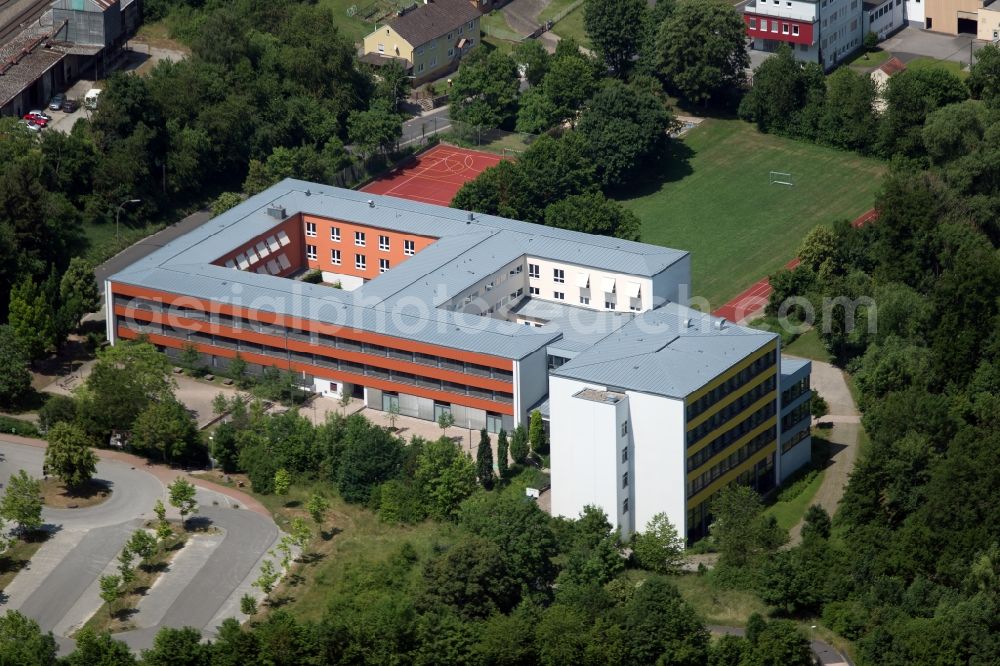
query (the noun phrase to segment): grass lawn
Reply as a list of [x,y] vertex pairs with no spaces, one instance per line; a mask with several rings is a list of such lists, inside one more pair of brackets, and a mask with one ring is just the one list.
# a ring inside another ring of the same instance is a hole
[[59,508],[81,508],[93,506],[103,503],[112,494],[108,484],[100,481],[92,480],[79,489],[69,490],[64,483],[53,477],[49,477],[41,482],[43,501],[44,506]]
[[893,54],[880,48],[868,53],[863,50],[859,51],[856,56],[845,63],[849,66],[858,69],[870,69],[881,65],[889,59]]
[[495,10],[487,14],[483,15],[480,21],[481,31],[484,37],[488,35],[495,40],[512,42],[516,43],[524,37],[510,28],[502,11]]
[[908,69],[922,70],[931,69],[942,69],[951,73],[963,79],[968,78],[970,73],[962,69],[962,63],[948,60],[940,60],[928,57],[921,57],[906,63]]
[[584,26],[584,13],[582,5],[581,5],[553,26],[552,31],[561,38],[572,38],[576,40],[579,45],[590,50],[592,45]]
[[[334,23],[344,36],[356,42],[361,42],[365,36],[373,31],[375,26],[372,22],[364,18],[368,11],[380,10],[375,16],[379,16],[382,12],[412,4],[412,0],[408,2],[404,0],[319,0],[319,5],[332,10]],[[351,16],[347,13],[352,7],[355,8],[355,15]]]
[[83,257],[95,265],[102,263],[133,244],[165,228],[166,224],[153,222],[140,226],[126,226],[123,222],[120,227],[120,239],[116,238],[116,232],[114,223],[86,223],[82,226],[87,246]]
[[5,590],[15,577],[19,571],[29,564],[30,560],[49,536],[49,532],[39,532],[27,540],[23,539],[16,539],[11,546],[0,554],[0,591]]
[[698,613],[706,623],[730,626],[744,626],[749,616],[756,612],[767,616],[767,606],[754,594],[747,591],[726,589],[715,584],[711,575],[686,574],[678,576],[672,576],[671,581],[676,585],[682,596]]
[[548,4],[539,14],[539,22],[542,23],[555,17],[556,16],[565,12],[571,8],[579,8],[582,13],[583,0],[551,0]]
[[781,529],[789,530],[803,518],[822,482],[824,475],[823,470],[812,477],[794,497],[786,501],[778,501],[765,509],[765,515],[774,516]]
[[816,329],[812,328],[799,336],[792,342],[783,348],[782,352],[791,355],[827,363],[832,362],[832,357],[826,349],[822,342]]
[[[642,241],[691,251],[694,295],[707,298],[712,308],[720,306],[754,282],[784,266],[794,255],[799,243],[812,227],[840,219],[852,219],[871,208],[885,167],[884,163],[848,152],[760,133],[750,124],[739,120],[709,119],[690,131],[675,147],[660,174],[652,174],[649,182],[618,198],[642,220]],[[769,171],[791,172],[795,186],[769,185]]]

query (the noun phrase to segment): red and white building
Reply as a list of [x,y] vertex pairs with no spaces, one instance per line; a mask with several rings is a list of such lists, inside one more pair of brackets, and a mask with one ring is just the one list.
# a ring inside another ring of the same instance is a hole
[[783,43],[791,47],[797,59],[820,64],[826,69],[831,68],[862,46],[863,33],[861,0],[750,0],[744,9],[744,20],[754,49],[774,53]]

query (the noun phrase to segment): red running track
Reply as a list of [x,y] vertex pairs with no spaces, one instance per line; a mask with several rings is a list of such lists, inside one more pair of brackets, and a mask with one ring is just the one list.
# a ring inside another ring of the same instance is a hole
[[502,158],[498,155],[440,144],[416,156],[416,160],[407,165],[373,181],[361,189],[361,191],[398,197],[422,202],[448,206],[463,184],[476,178],[483,170],[500,162]]
[[[754,284],[724,305],[711,313],[716,316],[723,317],[730,321],[739,322],[758,312],[766,306],[772,291],[768,278],[763,278]],[[878,213],[876,209],[871,209],[854,220],[851,225],[857,228],[877,219]],[[796,258],[786,264],[786,269],[793,269],[799,265],[800,260]]]

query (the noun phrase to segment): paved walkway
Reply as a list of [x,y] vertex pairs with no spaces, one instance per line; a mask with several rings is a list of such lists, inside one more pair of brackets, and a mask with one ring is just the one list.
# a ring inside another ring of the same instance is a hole
[[[831,442],[831,462],[825,470],[824,477],[812,503],[822,506],[831,516],[835,514],[857,459],[860,433],[860,416],[849,390],[843,371],[831,364],[812,360],[811,386],[828,402],[830,413],[813,425],[832,424],[832,428],[823,431],[823,435]],[[790,529],[791,543],[799,543],[801,536],[802,521]]]

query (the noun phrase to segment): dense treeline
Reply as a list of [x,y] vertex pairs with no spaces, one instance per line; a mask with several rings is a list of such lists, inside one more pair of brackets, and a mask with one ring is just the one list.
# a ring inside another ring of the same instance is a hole
[[[846,224],[814,230],[801,247],[802,267],[775,275],[772,314],[789,295],[806,298],[792,309],[793,318],[814,309],[826,348],[854,374],[870,443],[851,478],[838,517],[840,539],[795,548],[784,558],[793,565],[765,585],[770,601],[793,612],[820,612],[829,627],[856,641],[865,664],[948,663],[991,664],[1000,652],[1000,507],[994,499],[1000,479],[1000,238],[996,221],[1000,192],[996,176],[998,63],[1000,50],[987,46],[968,80],[981,101],[970,101],[961,80],[909,71],[892,77],[887,94],[888,108],[869,148],[909,157],[895,160],[877,202],[879,220],[857,230]],[[840,298],[858,306],[823,308],[823,299]],[[924,91],[897,109],[902,89]]]

